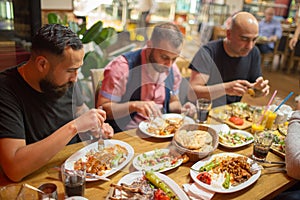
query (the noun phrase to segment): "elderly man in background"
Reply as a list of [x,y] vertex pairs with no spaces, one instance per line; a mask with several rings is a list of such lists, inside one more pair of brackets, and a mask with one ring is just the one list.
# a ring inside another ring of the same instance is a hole
[[260,21],[259,24],[259,35],[262,41],[262,44],[257,44],[258,47],[261,53],[268,53],[273,52],[275,44],[276,41],[281,38],[282,34],[282,29],[280,21],[274,18],[275,11],[274,8],[269,7],[264,11],[265,17],[265,18]]

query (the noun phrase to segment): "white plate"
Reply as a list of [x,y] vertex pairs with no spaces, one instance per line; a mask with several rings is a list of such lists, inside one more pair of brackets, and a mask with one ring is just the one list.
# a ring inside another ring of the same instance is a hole
[[[128,153],[126,159],[126,160],[116,167],[113,168],[101,176],[102,177],[107,177],[115,173],[120,170],[124,167],[130,162],[134,155],[134,150],[132,147],[132,146],[125,142],[118,140],[108,139],[110,140],[104,140],[104,145],[107,146],[112,146],[117,144],[123,147],[125,147]],[[98,146],[98,142],[94,142],[76,152],[67,159],[66,162],[72,160],[77,160],[81,158],[84,161],[86,161],[86,157],[85,155],[92,150],[97,150]],[[94,178],[86,178],[86,181],[96,181],[100,179]],[[73,165],[71,166],[65,166],[68,168],[73,169],[74,166]]]
[[[256,162],[253,167],[258,170],[258,172],[250,177],[248,180],[236,186],[230,186],[228,190],[222,187],[222,182],[213,183],[210,185],[204,183],[197,179],[197,175],[200,173],[193,170],[190,170],[190,174],[192,178],[197,184],[206,189],[219,193],[230,193],[238,191],[243,189],[251,185],[255,182],[257,181],[261,174],[261,171]],[[239,154],[231,153],[219,153],[221,154],[216,154],[203,160],[199,161],[190,168],[194,169],[198,169],[208,163],[216,157],[224,157],[229,156],[233,157],[244,156]],[[252,161],[249,157],[248,159],[248,163],[252,162]]]
[[[238,133],[246,137],[252,137],[252,139],[247,141],[240,144],[235,144],[235,145],[222,142],[220,138],[221,137],[222,137],[221,135],[220,137],[220,132],[218,132],[219,136],[219,144],[227,148],[237,148],[245,146],[251,144],[254,140],[253,135],[250,133],[246,131],[236,129],[232,129],[231,131],[230,129],[230,134],[237,133]],[[225,132],[222,131],[223,136],[224,134],[229,134],[229,131]]]
[[150,151],[139,155],[135,157],[132,163],[135,168],[140,171],[153,171],[164,172],[172,169],[177,167],[181,165],[183,160],[181,159],[179,159],[175,162],[177,163],[172,164],[168,161],[159,163],[155,165],[151,166],[146,166],[139,162],[140,159],[144,157],[145,157],[149,158],[155,154],[155,152],[159,151],[159,152],[168,154],[170,150],[168,149],[155,149],[157,150]]
[[71,197],[70,197],[64,200],[89,200],[87,198],[80,196],[73,196]]
[[[176,182],[167,176],[163,174],[158,172],[154,172],[157,177],[161,179],[164,183],[168,185],[173,192],[177,195],[180,200],[189,200],[188,196],[186,194],[179,186]],[[133,172],[129,174],[126,175],[119,180],[118,185],[122,184],[120,183],[130,184],[137,180],[141,179],[143,176],[143,172],[141,171],[136,171],[138,172]],[[118,190],[116,190],[116,195],[120,195],[120,191]]]
[[[161,138],[168,138],[173,137],[174,134],[164,135],[159,135],[152,133],[148,132],[147,130],[149,127],[149,121],[142,121],[139,125],[139,129],[145,134],[152,137]],[[180,114],[174,113],[166,113],[168,114],[163,114],[162,117],[163,119],[174,118],[180,118],[184,117]],[[183,124],[195,124],[195,121],[191,118],[187,116],[186,116]]]
[[226,124],[202,124],[202,125],[210,127],[216,131],[216,133],[218,133],[222,131],[222,132],[226,132],[230,131],[230,127]]

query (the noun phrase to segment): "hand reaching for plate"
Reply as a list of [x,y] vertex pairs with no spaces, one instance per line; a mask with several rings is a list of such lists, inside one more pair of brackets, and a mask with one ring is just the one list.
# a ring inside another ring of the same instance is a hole
[[181,113],[186,113],[184,114],[193,118],[194,114],[195,116],[196,111],[196,107],[193,103],[189,102],[187,102],[182,106]]

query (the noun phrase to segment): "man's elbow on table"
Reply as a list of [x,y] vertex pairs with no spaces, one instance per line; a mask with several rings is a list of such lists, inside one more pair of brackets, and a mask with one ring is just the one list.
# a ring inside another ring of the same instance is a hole
[[1,163],[1,166],[3,171],[7,178],[14,182],[20,182],[26,175],[21,173],[19,169],[23,167],[21,166],[15,166],[15,164],[8,164],[8,166],[6,166]]

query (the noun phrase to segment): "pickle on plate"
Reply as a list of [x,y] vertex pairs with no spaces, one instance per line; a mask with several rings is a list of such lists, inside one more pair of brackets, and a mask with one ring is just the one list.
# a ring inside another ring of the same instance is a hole
[[160,189],[164,191],[170,199],[175,200],[179,200],[178,196],[173,192],[167,184],[166,184],[158,177],[151,171],[146,171],[145,174],[146,179],[150,181],[153,185]]
[[220,165],[220,163],[218,161],[214,160],[209,163],[201,167],[200,166],[199,172],[209,171],[214,168]]
[[225,172],[225,180],[222,185],[225,189],[228,189],[230,185],[230,174],[227,172]]

